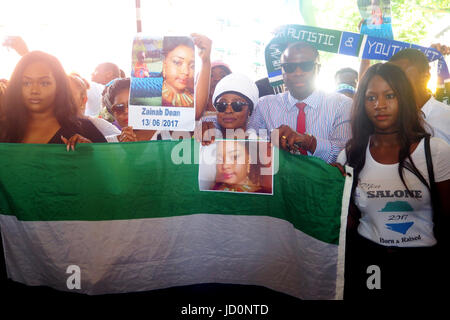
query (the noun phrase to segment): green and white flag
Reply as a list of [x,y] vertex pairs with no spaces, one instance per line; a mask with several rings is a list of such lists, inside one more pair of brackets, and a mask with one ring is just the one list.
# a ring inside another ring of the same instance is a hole
[[344,179],[338,171],[318,158],[292,155],[283,151],[279,152],[279,171],[274,177],[274,196],[256,194],[201,192],[198,186],[198,144],[191,140],[125,143],[121,144],[79,144],[74,152],[67,152],[63,145],[0,144],[0,224],[8,276],[13,280],[32,286],[45,285],[61,290],[85,293],[90,295],[141,291],[203,283],[223,283],[259,285],[303,299],[342,299],[343,293],[346,219],[351,185],[351,178]]

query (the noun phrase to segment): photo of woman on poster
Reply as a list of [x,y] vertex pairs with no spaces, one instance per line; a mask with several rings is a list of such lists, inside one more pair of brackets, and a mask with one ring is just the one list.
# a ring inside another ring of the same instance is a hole
[[164,56],[162,73],[163,77],[162,96],[162,106],[189,107],[194,107],[194,77],[195,65],[194,42],[188,37],[164,37],[163,44],[163,56]]
[[[272,194],[272,182],[273,174],[271,168],[272,163],[271,156],[270,143],[246,140],[242,141],[236,140],[221,140],[216,145],[216,154],[215,177],[211,184],[209,190],[229,192],[263,193],[268,194]],[[266,144],[263,152],[257,148],[262,148],[262,144]],[[260,158],[266,156],[264,160]]]

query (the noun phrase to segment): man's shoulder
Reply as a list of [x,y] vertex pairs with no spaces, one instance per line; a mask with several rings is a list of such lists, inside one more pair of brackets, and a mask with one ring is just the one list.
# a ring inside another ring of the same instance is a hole
[[449,117],[450,117],[450,106],[431,97],[423,107],[422,109],[426,115],[434,114],[435,113],[439,113],[440,116]]
[[88,89],[88,93],[91,92],[96,94],[99,93],[101,94],[103,91],[105,87],[105,86],[96,82],[92,81],[91,83],[90,81],[90,88]]
[[329,109],[334,109],[335,111],[346,112],[350,112],[351,107],[352,103],[352,99],[342,94],[334,92],[328,92],[316,90],[308,99],[311,104],[315,104],[322,109],[324,108]]
[[259,98],[259,101],[268,101],[277,100],[285,98],[288,94],[288,91],[285,91],[285,92],[263,96]]
[[268,95],[261,97],[258,100],[258,106],[267,106],[274,103],[279,103],[284,101],[287,100],[288,92],[284,92],[278,94]]
[[351,105],[352,101],[352,99],[340,93],[334,92],[325,92],[321,91],[323,95],[325,98],[326,99],[330,101],[334,101],[337,103],[339,103],[345,105]]
[[450,121],[450,107],[444,103],[438,101],[432,98],[422,107],[422,111],[425,116],[425,120],[428,125],[432,128],[432,132],[434,136],[439,137],[443,139],[448,143],[450,143],[450,129],[449,125]]
[[[319,90],[315,90],[311,95],[304,100],[306,102],[311,102],[312,104],[319,103],[319,104],[324,103],[330,103],[347,106],[351,106],[353,100],[342,94],[334,92],[327,92]],[[290,92],[286,91],[278,94],[264,96],[258,99],[258,104],[283,103],[289,103],[289,93]]]

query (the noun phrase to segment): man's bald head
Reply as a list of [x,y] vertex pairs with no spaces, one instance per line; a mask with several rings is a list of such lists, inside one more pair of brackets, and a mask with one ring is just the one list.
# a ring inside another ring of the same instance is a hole
[[315,89],[315,79],[320,68],[319,59],[319,54],[316,48],[310,44],[305,42],[296,42],[290,44],[285,50],[281,58],[281,63],[282,67],[284,84],[293,97],[299,100],[302,100],[309,96]]
[[95,70],[91,77],[91,80],[98,83],[105,85],[111,81],[112,80],[118,78],[120,78],[120,69],[116,64],[108,62],[106,62],[98,65]]
[[284,51],[281,58],[281,62],[286,61],[286,60],[290,53],[301,51],[311,51],[313,54],[314,58],[318,63],[320,59],[320,56],[318,51],[314,46],[307,42],[293,42],[288,45]]

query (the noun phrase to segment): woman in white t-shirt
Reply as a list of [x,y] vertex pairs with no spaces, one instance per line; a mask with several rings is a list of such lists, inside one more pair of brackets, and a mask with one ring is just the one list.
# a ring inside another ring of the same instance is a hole
[[[354,99],[352,118],[352,138],[338,157],[338,163],[351,166],[354,170],[354,181],[351,208],[349,216],[349,226],[358,224],[356,232],[349,229],[347,240],[345,299],[366,297],[422,299],[431,297],[436,290],[429,291],[436,286],[437,275],[440,282],[449,272],[442,273],[438,271],[440,267],[436,236],[433,229],[436,219],[433,215],[424,147],[425,138],[428,134],[424,128],[423,121],[417,109],[412,87],[402,70],[391,63],[373,65],[368,69],[360,83]],[[439,218],[444,218],[439,222],[446,223],[450,211],[450,145],[438,138],[431,138],[430,145],[434,174],[440,206]],[[352,221],[354,211],[361,214]],[[442,229],[448,227],[440,225]]]

